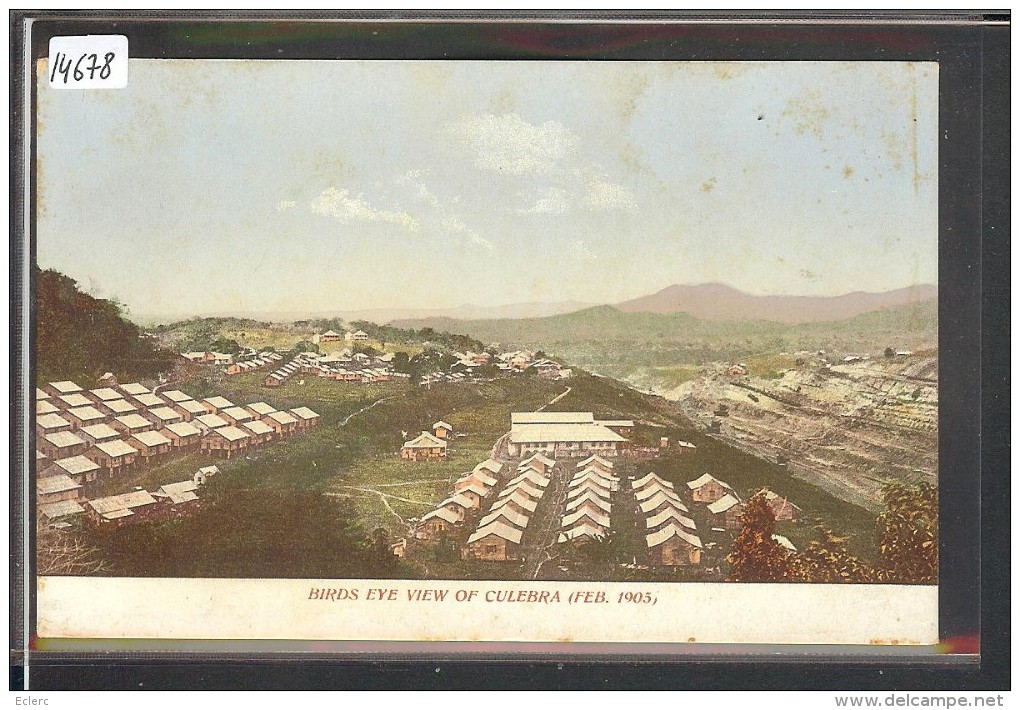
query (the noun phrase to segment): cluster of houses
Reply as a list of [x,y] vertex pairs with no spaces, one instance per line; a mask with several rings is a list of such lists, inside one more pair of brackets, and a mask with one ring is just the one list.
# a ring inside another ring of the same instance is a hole
[[327,355],[310,352],[300,353],[266,377],[263,384],[267,387],[276,387],[280,386],[296,375],[308,375],[342,382],[361,383],[376,383],[409,378],[408,374],[395,372],[392,366],[393,352],[374,357],[363,353],[352,353],[349,349]]
[[606,457],[615,457],[628,447],[630,437],[635,425],[631,420],[596,420],[592,412],[542,412],[519,412],[511,414],[511,430],[508,442],[509,455],[517,457],[538,453],[554,458],[581,458],[594,453]]
[[163,520],[185,514],[197,505],[199,498],[197,491],[210,477],[220,473],[216,466],[201,467],[190,479],[163,485],[152,493],[139,488],[123,494],[90,499],[86,498],[80,484],[69,486],[54,476],[40,478],[37,487],[37,504],[40,518],[59,530],[70,526],[69,517],[84,514],[86,519],[92,524],[117,526],[144,521]]
[[583,542],[602,539],[610,533],[611,496],[614,491],[618,490],[619,480],[613,473],[613,463],[597,455],[593,455],[577,464],[577,470],[569,482],[565,512],[561,521],[561,530],[557,542]]
[[101,475],[108,478],[139,465],[148,465],[171,456],[198,451],[225,458],[316,425],[320,416],[305,406],[282,412],[262,401],[241,407],[220,396],[197,400],[178,390],[155,392],[139,383],[115,384],[86,391],[72,381],[47,383],[36,390],[36,468],[40,501],[62,492],[88,489]]
[[461,550],[462,559],[497,561],[519,560],[521,540],[531,518],[543,497],[550,483],[554,461],[540,455],[533,455],[519,463],[515,477],[508,481],[490,507],[486,515],[479,520],[476,530],[470,535]]
[[543,379],[556,380],[569,378],[572,374],[572,370],[568,368],[563,368],[561,364],[547,358],[537,358],[534,352],[526,350],[505,352],[494,355],[487,352],[476,353],[471,351],[452,353],[458,360],[451,368],[451,373],[472,374],[475,369],[482,366],[495,364],[501,374],[509,375],[522,373],[529,369],[534,369],[537,375]]
[[[711,521],[714,527],[729,530],[740,529],[744,503],[740,497],[729,484],[706,473],[698,478],[687,483],[694,501],[705,504]],[[803,513],[800,508],[788,499],[766,488],[763,492],[766,500],[777,521],[796,521]]]
[[701,562],[702,543],[688,509],[674,489],[673,484],[650,472],[645,476],[632,482],[632,488],[640,512],[644,518],[646,531],[645,540],[649,564],[653,566],[685,566],[696,565]]
[[283,359],[283,356],[275,352],[267,352],[257,353],[250,351],[250,355],[243,358],[240,356],[223,370],[224,374],[231,376],[260,370],[273,365]]

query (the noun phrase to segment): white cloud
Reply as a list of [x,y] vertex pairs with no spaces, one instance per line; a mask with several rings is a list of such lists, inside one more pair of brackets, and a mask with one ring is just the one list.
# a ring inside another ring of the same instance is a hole
[[278,202],[276,206],[276,211],[284,211],[296,207],[297,202],[292,200],[283,200]]
[[565,190],[555,187],[550,187],[544,194],[539,197],[528,207],[518,210],[519,214],[564,214],[570,211],[571,206],[569,196]]
[[380,222],[398,225],[412,231],[418,230],[418,221],[406,212],[394,212],[374,209],[361,194],[354,196],[347,190],[330,187],[323,191],[311,204],[312,213],[331,216],[342,222],[356,221],[375,222]]
[[478,166],[517,175],[546,173],[552,170],[556,164],[571,152],[578,142],[578,137],[566,127],[554,120],[535,125],[526,121],[515,113],[498,115],[486,114],[464,119],[450,127],[450,132],[470,149]]
[[587,186],[587,193],[584,199],[585,206],[592,211],[606,211],[616,209],[624,209],[629,210],[637,208],[633,194],[627,188],[609,181],[601,177],[593,176],[588,179]]
[[469,242],[475,245],[490,250],[494,249],[492,243],[480,236],[475,231],[471,229],[457,216],[452,214],[447,214],[440,219],[440,226],[446,230],[462,234],[468,238]]

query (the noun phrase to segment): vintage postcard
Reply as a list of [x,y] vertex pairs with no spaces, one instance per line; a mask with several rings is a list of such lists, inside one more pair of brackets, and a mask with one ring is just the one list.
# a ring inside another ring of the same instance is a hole
[[[44,649],[105,642],[211,640],[882,644],[934,645],[938,640],[938,64],[926,62],[453,61],[125,59],[122,87],[66,86],[89,78],[90,61],[73,62],[73,48],[35,63],[34,459],[38,645]],[[101,52],[91,81],[106,81]]]

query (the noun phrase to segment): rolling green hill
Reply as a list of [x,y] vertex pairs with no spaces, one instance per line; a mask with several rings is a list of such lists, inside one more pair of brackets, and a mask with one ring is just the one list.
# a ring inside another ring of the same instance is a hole
[[880,353],[886,347],[933,348],[937,342],[937,302],[930,300],[912,305],[880,310],[842,320],[791,325],[765,321],[705,321],[684,313],[661,314],[641,312],[625,313],[609,306],[600,306],[567,314],[535,319],[462,321],[450,319],[434,319],[394,323],[402,327],[423,327],[466,333],[486,343],[500,343],[505,347],[526,347],[543,350],[587,369],[626,380],[639,369],[685,365],[697,366],[707,362],[734,360],[786,352],[825,350],[834,353]]

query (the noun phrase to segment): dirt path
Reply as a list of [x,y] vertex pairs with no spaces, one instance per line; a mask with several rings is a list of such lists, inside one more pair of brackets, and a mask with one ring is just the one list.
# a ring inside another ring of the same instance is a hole
[[346,426],[351,419],[369,410],[385,401],[402,396],[403,395],[391,395],[379,399],[349,415],[339,423],[340,427]]
[[547,403],[543,405],[534,411],[542,411],[548,406],[555,404],[572,391],[572,387],[567,386],[566,390],[560,394],[555,397]]

